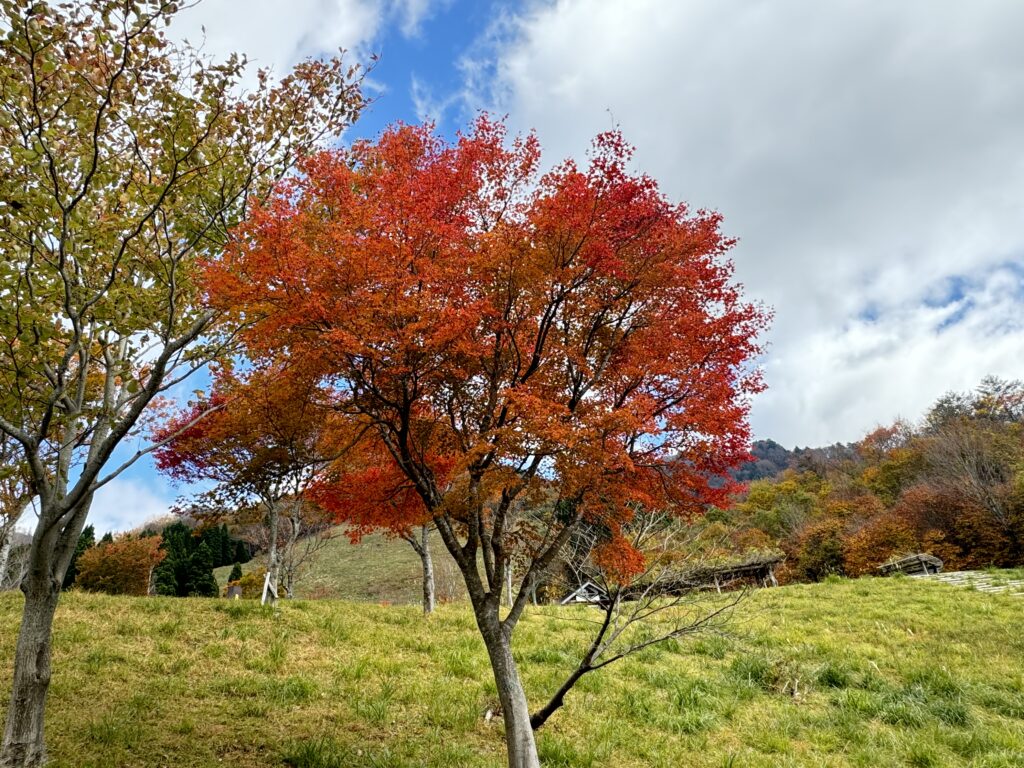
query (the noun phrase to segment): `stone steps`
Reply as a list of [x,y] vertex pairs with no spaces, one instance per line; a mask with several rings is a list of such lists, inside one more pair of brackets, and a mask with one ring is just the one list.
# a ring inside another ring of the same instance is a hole
[[972,588],[978,591],[991,594],[1000,593],[1008,593],[1015,596],[1024,596],[1024,579],[1010,579],[1004,580],[984,572],[976,571],[955,571],[936,574],[921,575],[916,577],[933,581],[937,581],[958,587]]

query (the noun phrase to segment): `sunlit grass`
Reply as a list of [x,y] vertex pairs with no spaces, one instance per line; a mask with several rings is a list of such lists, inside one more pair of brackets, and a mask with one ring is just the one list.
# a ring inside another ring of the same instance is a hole
[[[404,541],[375,534],[364,537],[359,544],[353,545],[339,526],[329,541],[304,567],[296,585],[296,598],[335,598],[347,600],[409,604],[419,603],[422,595],[420,559],[410,545]],[[452,561],[436,533],[431,541],[435,562],[435,575],[438,600],[464,595],[464,591]],[[225,587],[232,565],[214,569],[221,588]],[[264,566],[263,558],[258,557],[242,566],[244,572]]]
[[[500,719],[483,719],[498,702],[485,654],[466,606],[447,605],[425,621],[416,606],[390,606],[324,601],[283,603],[277,611],[246,601],[118,598],[72,593],[63,597],[56,624],[55,671],[48,718],[52,765],[66,767],[212,766],[326,768],[337,766],[496,767],[504,765]],[[865,766],[973,766],[995,768],[1024,765],[1024,635],[1019,631],[1024,598],[980,593],[909,579],[874,579],[763,590],[748,601],[728,636],[705,636],[656,648],[584,679],[538,737],[545,766]],[[589,608],[544,608],[528,614],[515,647],[528,690],[538,706],[570,667],[587,640]],[[22,599],[15,593],[0,596],[0,646],[10,660]]]

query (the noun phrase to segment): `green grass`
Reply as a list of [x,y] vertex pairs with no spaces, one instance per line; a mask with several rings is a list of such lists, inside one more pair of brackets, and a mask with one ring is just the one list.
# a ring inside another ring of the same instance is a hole
[[[53,767],[134,768],[222,766],[498,768],[504,764],[501,719],[487,722],[482,715],[497,702],[486,656],[466,606],[452,603],[425,620],[416,607],[330,601],[282,603],[277,611],[246,601],[106,597],[73,592],[63,596],[56,621],[54,673],[47,726]],[[1019,631],[1024,598],[986,594],[908,579],[867,579],[760,591],[747,603],[730,636],[705,636],[651,650],[584,679],[538,737],[545,766],[581,767],[758,766],[969,766],[999,768],[1024,765],[1024,634]],[[547,607],[530,612],[517,633],[516,652],[534,705],[553,690],[586,643],[592,609]],[[0,651],[10,660],[22,598],[12,592],[0,596]]]
[[[420,559],[407,542],[375,534],[364,537],[358,545],[352,545],[340,527],[335,530],[333,538],[316,554],[301,574],[296,586],[296,598],[325,598],[399,604],[419,603],[422,596],[422,573]],[[435,565],[435,580],[439,600],[460,598],[464,593],[458,572],[436,533],[431,542]],[[232,566],[215,569],[215,575],[223,589]],[[259,556],[242,566],[244,573],[264,566],[263,558]]]

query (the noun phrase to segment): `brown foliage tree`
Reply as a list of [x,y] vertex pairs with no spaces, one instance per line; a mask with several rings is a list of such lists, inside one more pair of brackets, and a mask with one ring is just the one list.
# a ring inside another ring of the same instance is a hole
[[157,535],[139,538],[124,536],[113,541],[89,548],[78,559],[79,573],[75,583],[84,590],[117,595],[129,595],[144,596],[150,594],[153,569],[163,560],[165,554],[160,548],[161,539]]
[[918,551],[920,538],[909,522],[898,514],[890,512],[874,518],[864,525],[846,540],[843,551],[846,573],[851,576],[857,576],[875,573],[878,566],[895,556],[899,556]]

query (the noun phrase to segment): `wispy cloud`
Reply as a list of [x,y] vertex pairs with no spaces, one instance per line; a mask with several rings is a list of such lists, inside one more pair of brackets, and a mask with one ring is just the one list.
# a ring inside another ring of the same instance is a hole
[[566,0],[531,4],[497,19],[464,60],[465,103],[509,114],[515,129],[536,128],[550,159],[580,154],[594,134],[609,127],[609,109],[637,148],[637,163],[675,197],[723,211],[726,230],[742,239],[734,253],[739,279],[777,310],[765,372],[771,389],[754,404],[756,432],[792,445],[852,439],[896,411],[912,417],[946,388],[969,387],[988,372],[1019,377],[1024,344],[1014,317],[1021,314],[1020,293],[995,287],[1021,279],[1004,265],[1024,252],[1024,141],[1024,51],[1014,31],[1024,27],[1024,5],[1010,0],[981,0],[975,3],[781,0],[773,3],[667,2],[600,3]]

